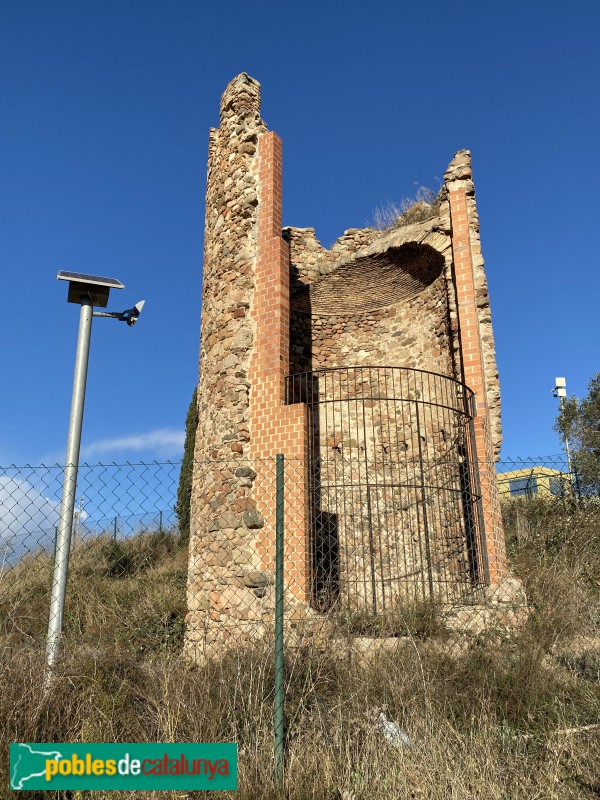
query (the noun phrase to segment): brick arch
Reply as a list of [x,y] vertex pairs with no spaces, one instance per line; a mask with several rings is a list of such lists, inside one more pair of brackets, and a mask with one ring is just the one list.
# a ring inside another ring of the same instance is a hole
[[358,314],[371,312],[409,299],[420,293],[442,274],[445,262],[444,256],[432,246],[417,242],[407,242],[397,246],[392,246],[381,252],[359,257],[341,264],[333,271],[323,276],[296,294],[295,303],[297,310],[311,309],[313,313],[342,314]]

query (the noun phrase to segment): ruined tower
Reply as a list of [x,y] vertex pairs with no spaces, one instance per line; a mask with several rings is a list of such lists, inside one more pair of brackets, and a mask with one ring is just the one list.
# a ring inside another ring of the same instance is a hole
[[260,119],[260,86],[244,72],[229,82],[221,101],[219,128],[210,130],[207,185],[199,389],[199,413],[192,494],[187,631],[189,648],[200,653],[244,632],[256,633],[271,616],[275,502],[274,455],[282,452],[287,459],[285,576],[290,605],[316,618],[342,606],[378,612],[400,600],[423,596],[448,604],[503,580],[505,573],[504,540],[496,493],[494,462],[500,447],[500,400],[489,305],[469,152],[457,152],[445,174],[443,187],[433,202],[416,204],[386,229],[349,229],[327,250],[319,244],[313,229],[281,228],[282,142]]

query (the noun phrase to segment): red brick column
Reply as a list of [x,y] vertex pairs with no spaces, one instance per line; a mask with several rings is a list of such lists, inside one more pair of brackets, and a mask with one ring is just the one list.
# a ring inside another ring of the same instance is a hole
[[250,447],[253,460],[270,459],[258,467],[254,489],[259,512],[265,517],[266,524],[257,546],[265,569],[274,569],[275,479],[274,455],[282,452],[286,457],[285,527],[285,584],[297,599],[307,602],[309,597],[307,462],[308,425],[305,404],[285,405],[285,380],[289,367],[289,249],[281,234],[282,172],[281,139],[270,131],[259,139],[257,164],[260,189],[257,232],[257,256],[254,297],[250,315],[255,324],[254,339],[249,375],[251,385],[250,404]]
[[470,225],[466,194],[463,187],[454,189],[450,187],[449,196],[452,230],[452,244],[461,350],[464,383],[475,392],[477,415],[474,421],[476,458],[478,462],[482,495],[483,517],[490,583],[499,584],[506,575],[505,542],[497,490],[493,448],[490,433],[490,417],[488,407],[480,328],[476,298],[470,234]]

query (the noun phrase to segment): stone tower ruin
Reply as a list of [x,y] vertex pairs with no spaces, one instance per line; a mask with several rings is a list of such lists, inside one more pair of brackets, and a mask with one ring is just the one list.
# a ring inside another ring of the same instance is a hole
[[221,99],[219,127],[209,132],[197,434],[192,495],[187,629],[188,647],[198,652],[259,629],[272,617],[276,453],[287,456],[285,585],[295,614],[318,618],[341,606],[377,613],[399,601],[426,596],[448,605],[505,579],[504,541],[493,467],[501,442],[499,386],[469,151],[457,152],[445,173],[443,186],[433,203],[418,203],[386,229],[348,229],[328,250],[319,243],[312,228],[281,228],[282,143],[260,118],[260,84],[243,72],[230,82]]

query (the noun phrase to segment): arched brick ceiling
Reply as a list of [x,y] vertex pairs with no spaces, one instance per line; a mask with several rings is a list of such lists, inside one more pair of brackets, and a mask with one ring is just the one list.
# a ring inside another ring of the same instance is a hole
[[429,245],[410,242],[399,246],[391,247],[381,253],[360,257],[342,264],[330,273],[318,279],[308,287],[302,288],[295,294],[294,305],[298,310],[312,311],[317,314],[358,314],[370,312],[405,300],[417,294],[433,282],[442,272],[444,265],[444,257]]

